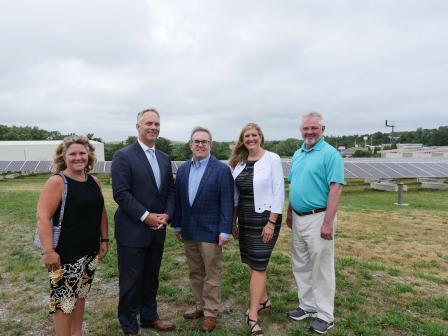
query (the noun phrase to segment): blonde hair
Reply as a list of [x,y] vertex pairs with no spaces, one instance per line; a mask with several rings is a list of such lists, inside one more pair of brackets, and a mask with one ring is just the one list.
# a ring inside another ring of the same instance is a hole
[[86,149],[88,153],[88,161],[85,170],[86,173],[92,170],[96,162],[95,151],[95,147],[90,143],[88,138],[85,136],[72,135],[64,138],[62,142],[57,146],[54,158],[52,167],[52,171],[56,172],[60,172],[67,168],[65,160],[65,155],[69,147],[73,144],[78,144],[83,145]]
[[262,131],[259,125],[255,123],[249,123],[244,126],[234,147],[231,156],[229,160],[229,165],[234,169],[238,163],[242,162],[246,162],[248,157],[249,153],[247,149],[244,145],[244,133],[250,129],[256,129],[258,133],[261,138],[261,147],[264,143],[264,136]]

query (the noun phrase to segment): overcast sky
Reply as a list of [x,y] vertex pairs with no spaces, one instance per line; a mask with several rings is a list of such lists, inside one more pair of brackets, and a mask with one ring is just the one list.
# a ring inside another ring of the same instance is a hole
[[174,140],[186,140],[192,127],[199,125],[208,127],[216,140],[235,140],[246,122],[259,122],[268,140],[298,137],[299,115],[316,109],[325,115],[328,135],[344,135],[391,131],[384,126],[385,119],[394,120],[397,131],[434,128],[448,123],[448,0],[327,0],[251,1],[239,0],[139,1],[91,0],[87,1],[33,0],[0,0],[0,124],[26,126],[84,134],[93,133],[107,141],[122,140],[135,133],[135,118],[138,111],[148,107],[156,107],[161,115],[161,136]]

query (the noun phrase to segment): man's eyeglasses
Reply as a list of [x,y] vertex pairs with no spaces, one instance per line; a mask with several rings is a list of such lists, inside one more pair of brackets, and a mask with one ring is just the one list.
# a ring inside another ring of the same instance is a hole
[[204,146],[209,144],[211,142],[208,140],[192,140],[191,143],[193,143],[195,145],[200,145],[200,144],[204,145]]

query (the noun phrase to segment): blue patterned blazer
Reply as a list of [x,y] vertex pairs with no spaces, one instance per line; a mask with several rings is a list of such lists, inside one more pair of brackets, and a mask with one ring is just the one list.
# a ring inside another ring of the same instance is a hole
[[176,188],[176,204],[174,217],[172,222],[174,227],[180,227],[182,230],[182,238],[185,240],[192,240],[213,243],[217,243],[219,239],[219,233],[224,233],[231,234],[232,228],[233,206],[234,184],[233,178],[229,167],[212,156],[211,156],[199,185],[193,204],[190,206],[188,190],[188,184],[191,165],[191,159],[180,166],[177,172],[175,184]]

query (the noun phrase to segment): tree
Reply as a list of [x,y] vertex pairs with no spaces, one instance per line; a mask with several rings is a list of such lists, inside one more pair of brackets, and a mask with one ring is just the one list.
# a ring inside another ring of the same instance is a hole
[[137,137],[135,136],[127,136],[129,137],[125,140],[125,144],[128,145],[133,143],[137,141]]
[[277,149],[277,154],[282,157],[289,157],[293,156],[296,150],[300,147],[301,143],[302,142],[297,139],[291,138],[289,138],[284,141],[282,141],[278,144]]
[[361,150],[357,150],[353,153],[352,157],[372,157],[373,155],[371,151],[367,150],[368,151]]
[[448,145],[448,126],[441,126],[432,134],[428,142],[428,145],[433,146],[441,146]]
[[101,142],[103,142],[101,138],[97,137],[96,136],[95,138],[93,133],[87,133],[86,136],[89,140]]
[[169,155],[173,154],[172,153],[173,146],[170,140],[167,139],[162,137],[158,137],[155,143],[157,148],[162,151],[168,154]]
[[173,146],[171,156],[172,160],[177,161],[183,161],[187,160],[191,158],[191,152],[188,141],[187,143],[181,143],[173,144]]
[[213,141],[212,151],[211,152],[217,159],[221,160],[225,160],[229,159],[231,153],[231,149],[230,148],[229,143],[223,142],[219,142]]
[[109,143],[105,143],[104,146],[105,160],[108,161],[112,161],[114,153],[127,145],[124,141],[121,142]]

